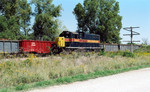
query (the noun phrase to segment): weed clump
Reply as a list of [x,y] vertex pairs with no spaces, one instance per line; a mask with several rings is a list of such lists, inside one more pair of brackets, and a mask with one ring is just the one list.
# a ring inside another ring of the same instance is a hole
[[102,50],[99,50],[101,51],[97,54],[100,56],[105,56],[106,54],[106,52]]

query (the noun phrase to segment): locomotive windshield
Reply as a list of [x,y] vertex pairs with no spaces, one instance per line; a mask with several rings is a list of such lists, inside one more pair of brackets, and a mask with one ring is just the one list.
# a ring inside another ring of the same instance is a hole
[[70,32],[65,32],[64,30],[64,32],[60,34],[60,37],[70,38],[71,36]]

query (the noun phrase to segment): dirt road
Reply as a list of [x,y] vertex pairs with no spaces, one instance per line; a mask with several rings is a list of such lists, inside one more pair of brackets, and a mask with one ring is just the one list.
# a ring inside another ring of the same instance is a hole
[[150,68],[145,68],[147,69],[144,69],[133,71],[128,72],[115,75],[93,79],[87,81],[81,82],[76,82],[71,84],[58,86],[49,87],[41,89],[38,89],[30,91],[31,92],[150,92]]

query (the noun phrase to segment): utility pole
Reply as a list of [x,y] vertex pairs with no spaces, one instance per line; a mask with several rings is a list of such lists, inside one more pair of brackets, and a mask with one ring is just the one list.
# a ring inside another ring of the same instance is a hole
[[123,36],[130,36],[131,37],[131,41],[123,41],[126,42],[130,42],[131,44],[130,50],[133,54],[133,42],[141,42],[139,41],[133,41],[133,35],[139,35],[141,34],[132,30],[136,28],[141,28],[139,27],[125,27],[127,28],[122,28],[125,30],[131,32],[131,34],[123,34]]

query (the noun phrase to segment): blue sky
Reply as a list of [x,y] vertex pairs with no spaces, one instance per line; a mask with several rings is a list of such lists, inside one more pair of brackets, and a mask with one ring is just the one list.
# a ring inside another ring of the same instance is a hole
[[[150,32],[150,0],[116,0],[119,2],[120,8],[120,15],[123,16],[123,20],[122,21],[123,27],[135,26],[139,26],[140,28],[138,29],[136,29],[134,30],[138,32],[142,35],[138,36],[134,36],[134,40],[140,40],[144,38],[148,39],[150,43],[150,36],[149,38]],[[83,3],[83,0],[53,0],[53,2],[56,6],[57,5],[61,4],[63,9],[63,10],[61,14],[63,15],[60,17],[59,18],[62,22],[64,26],[66,26],[69,31],[73,31],[77,30],[77,22],[75,18],[75,17],[72,12],[76,4],[81,3]],[[124,38],[123,39],[123,41],[130,40],[130,37],[124,37],[123,34],[129,33],[122,29],[121,29],[120,33],[121,31],[120,37]],[[33,24],[33,21],[32,22]]]

